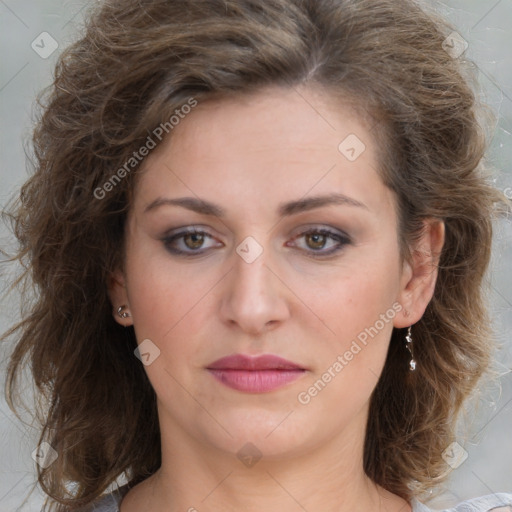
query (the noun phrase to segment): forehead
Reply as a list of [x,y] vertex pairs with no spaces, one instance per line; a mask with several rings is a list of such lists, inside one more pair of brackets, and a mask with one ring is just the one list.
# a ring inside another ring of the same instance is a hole
[[220,156],[224,158],[237,157],[241,154],[250,153],[286,152],[290,148],[304,154],[316,151],[316,157],[328,158],[328,154],[337,155],[340,139],[349,127],[358,133],[361,139],[368,139],[367,129],[353,107],[348,104],[342,104],[324,91],[320,89],[303,88],[299,89],[272,87],[252,94],[207,101],[198,105],[191,115],[185,117],[169,139],[169,145],[184,152],[194,148],[193,155],[206,159],[214,158]]
[[146,202],[158,193],[184,194],[205,197],[211,196],[249,199],[252,191],[255,200],[263,200],[267,203],[284,195],[300,197],[314,190],[315,194],[336,191],[367,197],[377,208],[380,200],[389,201],[388,197],[380,198],[375,187],[383,186],[377,171],[378,164],[375,143],[365,122],[351,106],[340,103],[322,90],[273,88],[249,95],[201,103],[176,126],[171,135],[143,163],[138,197]]

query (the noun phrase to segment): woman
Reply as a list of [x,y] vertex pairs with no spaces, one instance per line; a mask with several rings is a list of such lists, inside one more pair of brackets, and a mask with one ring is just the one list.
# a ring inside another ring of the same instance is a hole
[[[35,382],[49,405],[40,412],[43,427],[37,459],[40,484],[48,496],[48,510],[91,510],[135,512],[247,510],[428,511],[420,500],[449,474],[448,454],[461,449],[453,433],[458,411],[488,367],[493,342],[481,285],[489,262],[494,212],[508,208],[505,198],[488,184],[480,163],[486,145],[477,121],[475,99],[459,60],[446,50],[447,25],[409,0],[252,0],[226,1],[111,0],[95,8],[84,36],[61,55],[49,100],[33,138],[38,164],[13,214],[27,277],[37,286],[37,298],[28,316],[12,331],[20,335],[8,372],[8,398],[13,402],[22,361],[29,357]],[[510,510],[512,495],[503,492],[468,502],[465,510]],[[128,482],[118,490],[101,497],[121,476]]]

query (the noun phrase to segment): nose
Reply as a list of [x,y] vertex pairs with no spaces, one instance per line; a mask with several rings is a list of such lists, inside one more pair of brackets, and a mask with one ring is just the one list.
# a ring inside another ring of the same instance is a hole
[[234,255],[234,266],[227,276],[221,302],[220,313],[222,320],[248,334],[257,335],[276,327],[289,317],[289,307],[286,297],[286,287],[273,269],[268,266],[269,262],[265,250],[256,260],[249,263],[237,254]]

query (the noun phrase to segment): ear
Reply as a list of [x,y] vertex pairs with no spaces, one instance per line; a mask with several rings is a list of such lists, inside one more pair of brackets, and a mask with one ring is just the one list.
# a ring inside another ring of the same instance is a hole
[[[134,324],[133,323],[131,316],[124,275],[120,270],[111,273],[108,278],[107,287],[108,294],[113,308],[112,313],[116,322],[126,327]],[[119,307],[123,307],[122,312],[129,314],[124,317],[119,314]]]
[[398,328],[409,327],[420,320],[433,296],[438,274],[438,267],[441,253],[445,239],[445,225],[443,221],[438,219],[429,219],[424,221],[424,227],[420,238],[412,249],[412,262],[404,262],[399,295],[397,300],[403,307],[402,313],[394,318],[394,326]]

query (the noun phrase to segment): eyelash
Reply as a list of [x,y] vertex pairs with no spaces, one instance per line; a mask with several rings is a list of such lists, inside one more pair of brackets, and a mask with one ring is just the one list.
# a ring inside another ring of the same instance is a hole
[[[295,236],[293,240],[299,239],[311,234],[321,235],[325,237],[338,242],[338,246],[328,251],[321,252],[313,250],[304,250],[309,253],[309,256],[317,259],[329,257],[343,250],[344,246],[348,245],[352,243],[351,239],[345,234],[338,233],[324,228],[313,228],[305,231]],[[208,238],[213,238],[208,232],[189,228],[169,236],[164,237],[162,241],[169,252],[174,255],[191,257],[200,256],[206,253],[209,249],[201,251],[192,251],[194,250],[185,251],[171,246],[172,243],[188,235],[194,234],[203,235]]]

